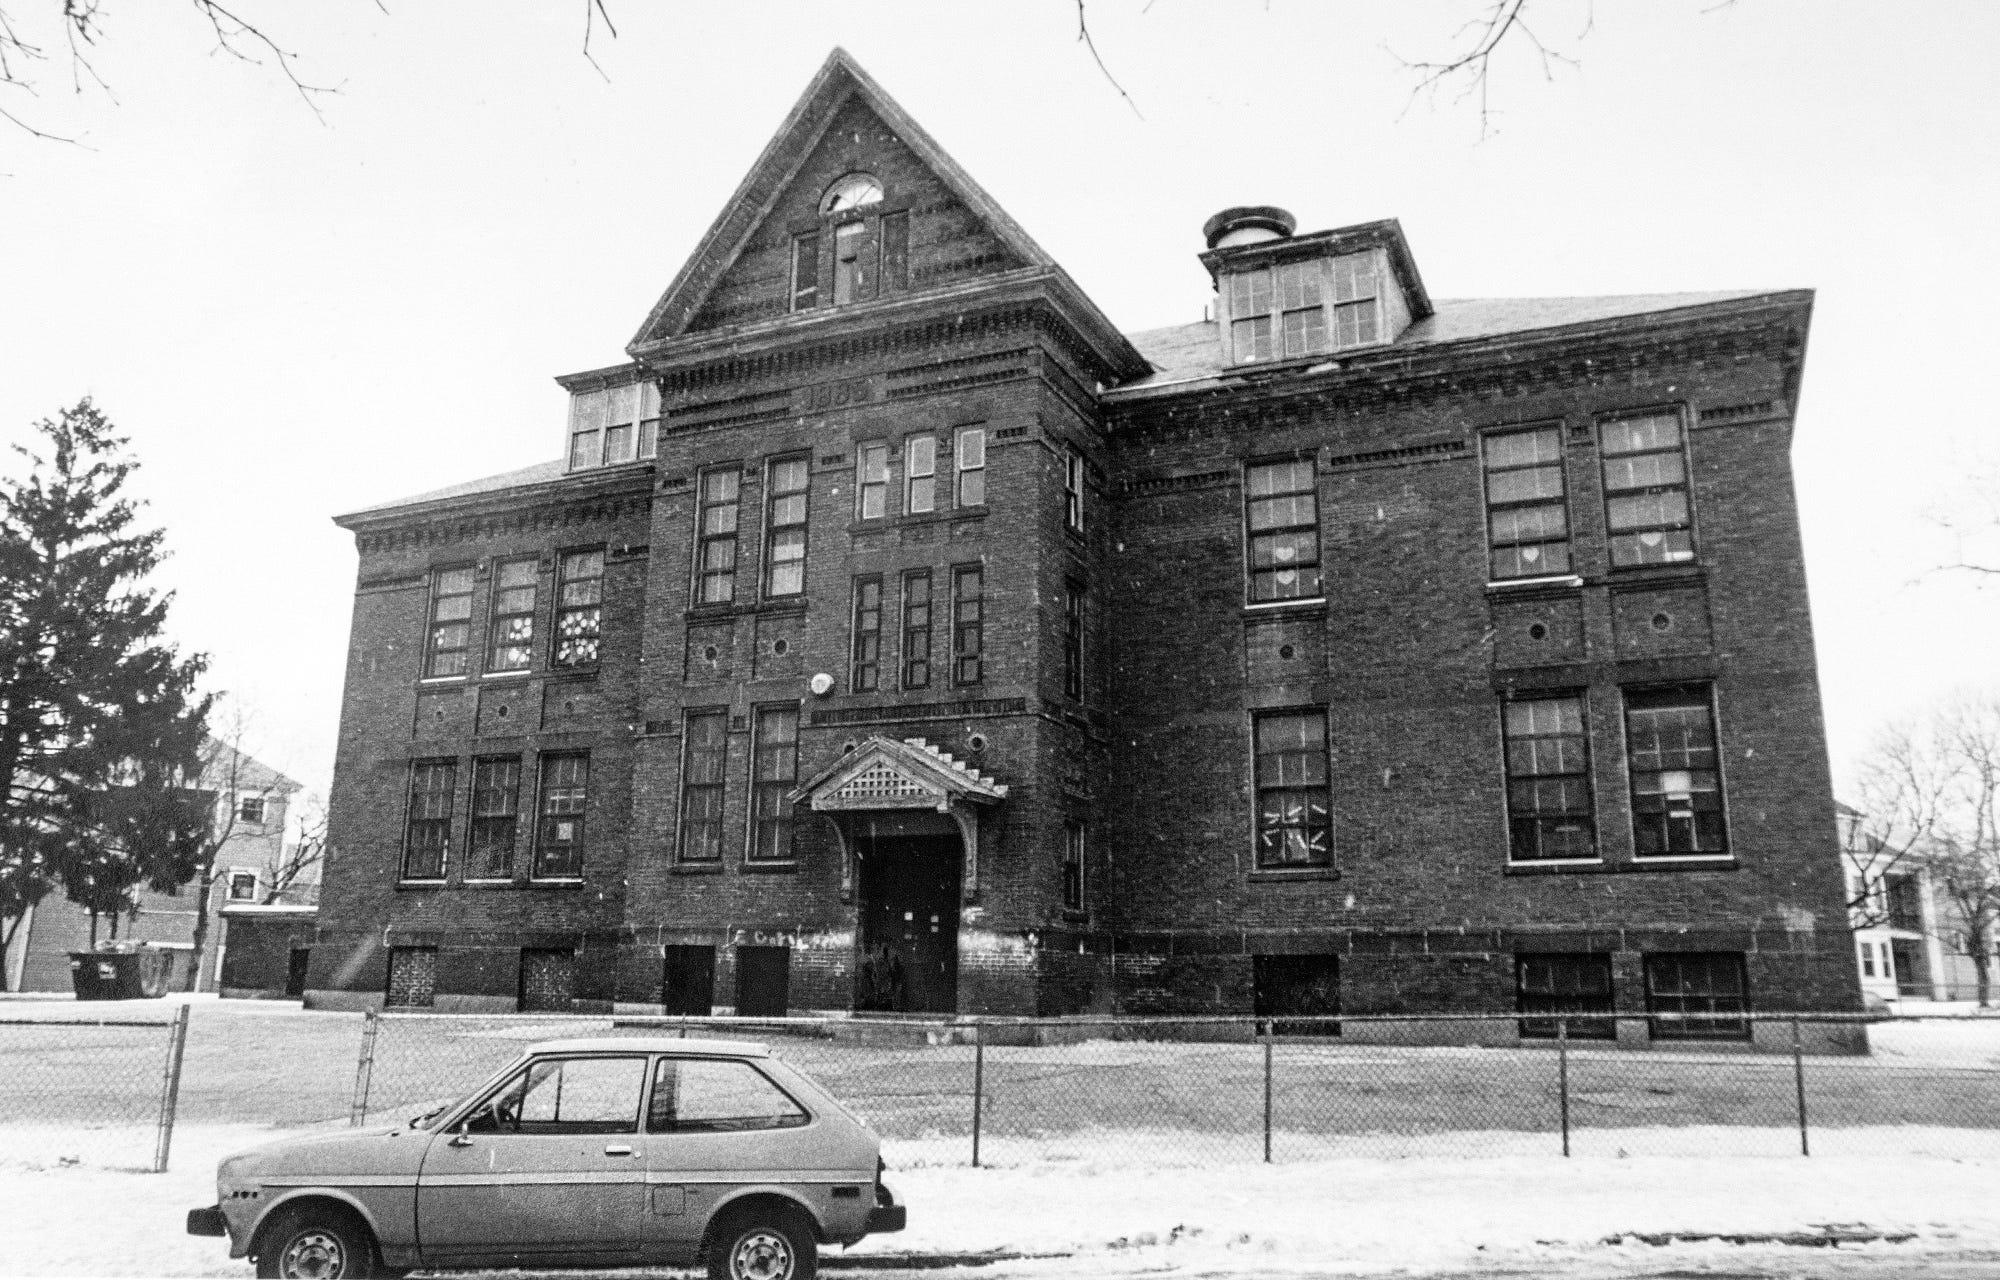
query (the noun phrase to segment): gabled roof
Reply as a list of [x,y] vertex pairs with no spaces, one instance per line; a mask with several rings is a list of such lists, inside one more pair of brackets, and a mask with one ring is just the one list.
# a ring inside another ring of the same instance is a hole
[[757,227],[764,221],[841,107],[851,96],[859,96],[967,207],[974,211],[1008,249],[1032,266],[1055,267],[1055,261],[841,48],[834,49],[629,344],[628,350],[681,335]]
[[929,809],[943,812],[959,801],[990,806],[1005,798],[1009,789],[918,737],[901,741],[877,734],[795,789],[788,797],[794,803],[807,802],[814,811],[873,809]]

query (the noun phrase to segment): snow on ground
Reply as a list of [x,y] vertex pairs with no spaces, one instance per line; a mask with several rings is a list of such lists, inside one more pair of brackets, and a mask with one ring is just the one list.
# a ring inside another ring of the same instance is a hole
[[[1788,1157],[1588,1156],[1567,1160],[1543,1153],[1543,1135],[1483,1135],[1522,1153],[1468,1160],[1444,1154],[1390,1158],[1344,1155],[1267,1164],[1156,1164],[1155,1158],[1187,1147],[1178,1135],[1097,1134],[1017,1160],[1002,1143],[988,1150],[994,1167],[968,1168],[958,1144],[889,1143],[890,1182],[910,1210],[909,1230],[863,1242],[863,1251],[1072,1253],[1063,1269],[1105,1274],[1164,1271],[1206,1275],[1310,1271],[1365,1274],[1396,1268],[1483,1269],[1528,1266],[1551,1274],[1641,1249],[1601,1242],[1626,1233],[1789,1233],[1835,1222],[1917,1234],[1909,1244],[1866,1246],[1911,1261],[2000,1248],[2000,1152],[1981,1162],[1908,1155]],[[219,1157],[282,1134],[256,1126],[201,1125],[176,1131],[171,1171],[163,1176],[60,1161],[70,1130],[9,1126],[0,1131],[0,1197],[10,1229],[0,1270],[10,1275],[248,1275],[248,1265],[228,1260],[223,1241],[185,1235],[185,1211],[214,1202],[213,1168]],[[1659,1266],[1710,1256],[1722,1245],[1644,1251]],[[152,1150],[148,1132],[129,1142],[142,1166]],[[1020,1263],[1000,1273],[1039,1269]]]

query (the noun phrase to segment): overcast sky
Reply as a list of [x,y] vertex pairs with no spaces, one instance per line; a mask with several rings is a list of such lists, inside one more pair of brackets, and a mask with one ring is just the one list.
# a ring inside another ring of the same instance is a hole
[[1974,478],[2000,461],[1987,378],[1995,340],[2000,149],[2000,6],[1986,1],[1738,0],[1532,1],[1535,34],[1580,62],[1546,78],[1525,42],[1505,47],[1492,72],[1484,137],[1476,101],[1412,100],[1406,60],[1445,57],[1485,0],[1091,0],[1092,34],[1135,112],[1077,44],[1071,0],[693,4],[608,0],[618,37],[600,29],[583,59],[583,2],[242,3],[291,49],[303,80],[340,86],[313,114],[274,70],[231,61],[186,4],[110,3],[95,66],[115,95],[72,93],[59,35],[36,25],[55,0],[10,4],[22,34],[52,41],[37,100],[0,89],[0,105],[86,147],[37,142],[0,121],[0,440],[88,393],[132,438],[153,518],[169,530],[175,634],[256,717],[251,750],[321,792],[330,780],[356,556],[333,514],[558,456],[565,403],[553,375],[611,364],[831,48],[842,44],[1129,332],[1199,319],[1210,288],[1195,258],[1203,218],[1232,203],[1278,203],[1307,230],[1399,217],[1432,297],[1549,296],[1804,286],[1818,291],[1794,451],[1831,748],[1840,776],[1881,722],[1960,686],[2000,684],[2000,583],[1928,571],[1957,554],[1934,511],[1975,501]]

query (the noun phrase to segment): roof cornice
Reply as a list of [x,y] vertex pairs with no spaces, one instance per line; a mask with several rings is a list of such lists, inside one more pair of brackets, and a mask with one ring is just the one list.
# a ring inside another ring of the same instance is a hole
[[1151,371],[1151,365],[1059,266],[1052,264],[1014,269],[938,290],[788,315],[775,319],[634,345],[633,356],[660,375],[724,359],[754,357],[792,346],[851,337],[856,333],[922,326],[943,318],[1031,303],[1044,303],[1085,346],[1109,381],[1136,378]]
[[1806,340],[1814,294],[1805,288],[1497,335],[1404,346],[1394,344],[1282,364],[1249,366],[1158,385],[1106,389],[1102,396],[1108,409],[1135,413],[1201,398],[1281,399],[1296,395],[1335,393],[1415,382],[1449,371],[1460,375],[1494,367],[1518,376],[1534,365],[1583,348],[1635,348],[1667,336],[1735,322],[1789,320],[1797,324],[1800,347]]
[[650,460],[568,474],[551,479],[429,500],[419,500],[340,515],[332,518],[336,526],[361,534],[467,516],[508,514],[517,510],[525,503],[567,503],[633,496],[649,497],[655,466]]

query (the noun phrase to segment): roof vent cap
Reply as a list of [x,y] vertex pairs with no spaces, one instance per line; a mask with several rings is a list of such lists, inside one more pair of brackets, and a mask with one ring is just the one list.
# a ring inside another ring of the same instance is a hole
[[1289,211],[1273,206],[1240,206],[1225,209],[1209,218],[1204,224],[1203,232],[1208,248],[1212,250],[1291,237],[1297,221]]

